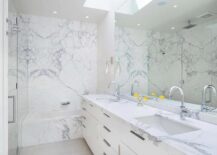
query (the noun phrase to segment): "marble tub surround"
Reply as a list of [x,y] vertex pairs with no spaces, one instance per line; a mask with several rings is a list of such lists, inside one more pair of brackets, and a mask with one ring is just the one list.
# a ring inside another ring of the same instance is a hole
[[36,146],[28,147],[19,150],[20,155],[52,155],[73,155],[93,155],[89,149],[87,144],[86,144],[85,140],[81,139],[75,139],[77,140],[72,140],[68,141],[53,143],[49,144],[45,144]]
[[22,147],[26,147],[33,146],[41,144],[54,143],[54,142],[65,141],[73,139],[81,138],[82,137],[81,128],[80,129],[81,124],[81,120],[80,111],[64,112],[59,111],[55,112],[37,113],[28,114],[26,118],[22,123],[23,126],[21,136],[22,134]]
[[[145,94],[155,92],[159,95],[163,95],[168,96],[169,88],[174,85],[180,85],[183,87],[185,94],[185,100],[190,103],[201,104],[202,98],[202,90],[204,85],[211,84],[217,87],[216,78],[216,63],[214,59],[217,52],[216,39],[217,33],[215,27],[211,27],[198,26],[193,29],[173,32],[170,33],[145,30],[116,26],[115,37],[116,56],[121,65],[120,81],[129,81],[123,84],[122,89],[123,93],[129,93],[132,81],[137,80],[140,82],[141,87],[138,91]],[[213,103],[216,107],[217,98],[213,96]]]
[[[109,95],[84,95],[84,99],[91,102],[95,104],[104,110],[117,117],[124,121],[132,126],[132,129],[138,133],[143,134],[148,134],[150,139],[152,139],[155,144],[162,142],[168,144],[173,147],[179,150],[185,154],[192,155],[213,155],[217,154],[217,147],[216,140],[217,130],[217,126],[211,124],[196,120],[188,118],[184,121],[180,120],[180,116],[174,113],[168,112],[161,110],[148,106],[138,107],[136,103],[128,100],[123,99],[119,102],[112,102],[96,99],[99,98],[109,98]],[[159,114],[163,117],[191,126],[198,129],[194,131],[181,134],[173,135],[169,135],[156,128],[140,122],[134,118],[154,115]]]
[[[21,15],[19,18],[19,25],[20,29],[19,38],[19,51],[20,73],[24,79],[26,78],[28,82],[27,86],[28,94],[27,93],[28,101],[28,113],[29,113],[23,122],[22,129],[22,139],[21,146],[37,145],[42,143],[73,139],[74,138],[81,137],[81,133],[79,129],[79,121],[76,119],[78,115],[77,111],[80,111],[81,94],[92,93],[96,92],[97,72],[97,25],[92,23],[88,23],[76,21],[71,21],[63,19],[45,17],[28,15]],[[71,117],[56,118],[55,114],[56,112],[57,117],[60,112],[70,113]],[[49,115],[50,113],[54,113],[53,117],[39,117],[47,113]],[[33,133],[30,129],[34,129],[34,135],[39,135],[34,140],[34,136],[28,137]],[[49,133],[48,129],[52,130],[52,126],[55,129],[53,135]],[[69,132],[69,135],[64,135],[65,131]],[[64,105],[67,101],[70,104]]]

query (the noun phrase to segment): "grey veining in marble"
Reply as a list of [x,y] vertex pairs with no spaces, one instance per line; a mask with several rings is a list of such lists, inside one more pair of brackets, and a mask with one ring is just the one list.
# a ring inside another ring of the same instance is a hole
[[[86,91],[95,91],[96,75],[96,25],[92,24],[51,18],[21,15],[20,20],[21,32],[20,51],[19,55],[23,62],[27,66],[28,74],[30,97],[30,111],[49,110],[42,107],[50,101],[43,102],[49,98],[50,92],[47,92],[59,88],[64,90],[61,92],[71,93],[76,99],[78,94],[82,94]],[[46,98],[38,98],[36,102],[34,97],[41,90],[41,93],[46,93]],[[53,105],[55,106],[55,101],[51,101]],[[52,81],[50,84],[47,80],[48,79]],[[51,105],[50,110],[53,110]],[[36,89],[39,89],[36,93]]]
[[[27,81],[28,97],[28,111],[29,113],[23,123],[23,136],[22,144],[26,146],[55,141],[67,140],[81,136],[81,133],[79,119],[75,116],[80,109],[81,95],[90,92],[94,93],[96,89],[97,69],[96,65],[97,51],[97,28],[96,24],[55,18],[26,15],[21,15],[19,18],[19,25],[20,29],[19,38],[19,60],[20,64],[19,73],[20,77]],[[33,128],[37,128],[35,130],[40,136],[36,140],[28,134]],[[53,137],[45,130],[46,126],[50,128],[53,127]],[[64,114],[59,114],[59,111],[64,113],[69,113],[73,116],[68,118],[68,116]],[[71,102],[67,105],[62,105],[63,102]],[[39,119],[37,113],[38,113],[44,116]],[[50,118],[49,113],[54,116]],[[47,122],[50,125],[46,125]]]
[[[169,88],[174,85],[178,85],[183,87],[185,94],[185,101],[200,104],[201,102],[201,92],[204,86],[211,83],[217,87],[216,69],[217,41],[217,34],[215,26],[213,27],[205,27],[199,26],[193,29],[168,33],[149,31],[138,29],[122,27],[117,26],[115,35],[117,60],[119,60],[121,65],[121,73],[120,77],[121,81],[127,80],[131,82],[136,79],[142,83],[139,92],[146,93],[148,89],[148,93],[155,92],[159,95],[168,95]],[[130,89],[129,82],[122,88],[124,93],[129,93]],[[213,97],[213,103],[216,103],[217,99]]]

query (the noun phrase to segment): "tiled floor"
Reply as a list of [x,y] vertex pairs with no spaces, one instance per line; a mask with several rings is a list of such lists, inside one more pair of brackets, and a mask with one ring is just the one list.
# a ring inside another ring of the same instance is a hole
[[22,149],[20,149],[20,155],[92,155],[92,154],[88,147],[86,143],[83,139],[79,139],[75,140],[56,143],[41,145],[31,147],[27,147]]

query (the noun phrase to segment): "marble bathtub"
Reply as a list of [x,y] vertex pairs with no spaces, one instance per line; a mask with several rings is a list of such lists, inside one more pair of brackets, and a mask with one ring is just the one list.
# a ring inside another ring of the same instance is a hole
[[82,136],[82,134],[80,124],[80,111],[53,111],[55,112],[43,113],[29,113],[23,121],[22,126],[21,143],[21,147],[25,147],[30,146],[42,144],[68,140],[74,139],[83,137]]

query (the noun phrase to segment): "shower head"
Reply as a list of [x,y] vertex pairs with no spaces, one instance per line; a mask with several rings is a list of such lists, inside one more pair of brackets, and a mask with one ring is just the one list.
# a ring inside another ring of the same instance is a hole
[[183,29],[190,29],[198,25],[196,24],[192,24],[190,19],[189,21],[188,19],[188,25],[184,26]]

